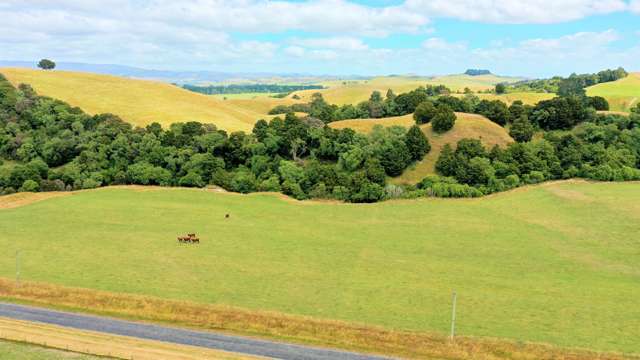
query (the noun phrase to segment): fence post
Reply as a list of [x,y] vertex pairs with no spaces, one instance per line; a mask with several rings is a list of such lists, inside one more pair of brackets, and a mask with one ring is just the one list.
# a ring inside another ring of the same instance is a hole
[[20,250],[16,250],[16,283],[19,287],[20,283]]
[[450,340],[454,341],[455,331],[456,309],[457,295],[455,291],[454,290],[452,297],[452,314],[451,327]]

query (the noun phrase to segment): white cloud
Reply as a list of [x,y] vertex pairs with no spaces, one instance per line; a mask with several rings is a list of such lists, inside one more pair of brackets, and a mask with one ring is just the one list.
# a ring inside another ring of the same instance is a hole
[[466,44],[460,42],[452,43],[440,38],[433,37],[426,40],[421,44],[424,49],[435,51],[450,52],[461,51],[465,51],[467,48]]
[[560,74],[568,72],[584,72],[597,70],[607,67],[632,66],[626,54],[636,51],[632,48],[622,52],[611,51],[610,46],[619,39],[619,35],[614,29],[601,32],[581,32],[556,38],[541,38],[525,40],[511,46],[502,46],[486,48],[472,49],[468,55],[472,59],[484,64],[509,65],[512,74],[517,74],[526,71],[539,71],[543,68],[547,75]]
[[284,49],[284,53],[287,55],[294,57],[303,57],[305,54],[305,49],[301,47],[297,46],[289,46]]
[[310,48],[320,48],[340,50],[351,51],[359,51],[368,49],[368,46],[361,39],[352,37],[331,37],[327,38],[317,38],[295,39],[290,40],[294,44]]
[[21,14],[46,20],[52,15],[64,9],[65,13],[77,18],[108,19],[118,22],[151,22],[183,27],[195,27],[212,31],[267,32],[277,32],[295,30],[329,33],[352,33],[372,35],[383,35],[395,32],[417,32],[429,22],[425,15],[413,13],[402,6],[373,7],[357,4],[344,0],[320,0],[300,2],[255,0],[183,0],[179,1],[169,0],[134,1],[117,0],[105,1],[92,0],[82,1],[64,0],[55,2],[40,0],[4,0],[0,10],[7,9],[17,15]]
[[[533,23],[540,24],[564,22],[583,18],[592,15],[609,13],[627,10],[628,4],[622,0],[567,0],[563,1],[557,0],[406,0],[405,8],[430,17],[445,17],[490,23],[499,23],[518,24]],[[637,4],[638,0],[634,0]]]
[[327,61],[331,61],[336,60],[341,56],[335,51],[331,50],[314,50],[308,53],[311,59]]
[[553,39],[534,39],[523,41],[520,46],[526,51],[563,52],[579,49],[598,48],[609,44],[619,39],[618,33],[611,29],[603,32],[582,32]]
[[[257,71],[296,71],[374,73],[434,73],[479,66],[494,68],[499,66],[516,74],[525,71],[538,71],[542,68],[561,73],[566,68],[604,64],[621,65],[629,61],[633,49],[617,52],[608,49],[609,44],[617,40],[619,35],[613,30],[598,33],[586,32],[551,39],[545,38],[528,40],[513,44],[509,39],[496,39],[486,48],[474,49],[470,43],[446,41],[445,36],[427,38],[417,49],[397,49],[375,48],[367,38],[409,33],[422,35],[434,30],[430,20],[442,17],[492,23],[550,23],[574,20],[593,15],[626,10],[640,14],[640,0],[451,0],[407,0],[399,5],[374,7],[343,0],[313,0],[292,2],[279,0],[83,0],[0,0],[0,58],[22,60],[52,57],[56,60],[101,63],[117,63],[147,67]],[[273,33],[286,34],[284,40],[266,40]],[[328,60],[341,66],[327,67]],[[523,65],[518,72],[515,65],[519,63]]]

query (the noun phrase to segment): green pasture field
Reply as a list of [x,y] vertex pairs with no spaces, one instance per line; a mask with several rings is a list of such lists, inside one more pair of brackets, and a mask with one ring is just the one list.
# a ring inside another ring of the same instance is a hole
[[[327,202],[299,202],[271,194],[237,195],[204,190],[144,188],[107,188],[81,192],[0,211],[0,277],[15,276],[16,250],[20,250],[21,279],[62,285],[242,307],[383,326],[387,328],[447,333],[450,325],[452,291],[458,294],[457,330],[459,334],[521,340],[606,351],[640,353],[640,237],[640,184],[569,181],[530,187],[478,199],[430,199],[391,201],[368,205],[342,204]],[[179,244],[175,237],[195,231],[202,241],[200,245]]]

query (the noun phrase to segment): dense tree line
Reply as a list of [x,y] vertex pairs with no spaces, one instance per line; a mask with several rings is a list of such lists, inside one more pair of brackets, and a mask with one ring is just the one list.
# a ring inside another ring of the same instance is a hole
[[[196,187],[216,185],[235,192],[278,191],[299,199],[328,198],[354,202],[370,202],[392,198],[410,198],[424,196],[459,197],[477,196],[552,179],[579,177],[601,180],[640,180],[640,104],[630,116],[598,115],[595,108],[609,106],[604,99],[575,96],[559,97],[530,106],[518,101],[509,106],[499,101],[480,100],[471,93],[459,98],[447,95],[433,96],[424,88],[396,96],[390,91],[385,98],[372,96],[372,102],[405,106],[413,112],[418,125],[429,122],[446,132],[455,121],[454,111],[479,113],[506,127],[517,142],[505,148],[485,149],[478,140],[463,139],[454,147],[448,145],[442,150],[436,165],[439,176],[430,176],[414,186],[387,185],[387,177],[399,176],[411,163],[422,159],[430,150],[430,143],[417,125],[407,130],[401,127],[376,128],[368,135],[359,134],[350,129],[337,130],[326,127],[326,119],[334,108],[316,94],[305,110],[310,116],[299,118],[289,112],[284,118],[277,117],[270,121],[259,120],[251,133],[237,132],[229,134],[210,124],[191,122],[174,124],[165,130],[156,122],[144,128],[135,128],[112,114],[90,115],[61,101],[39,96],[27,85],[21,85],[16,89],[0,75],[0,159],[13,161],[9,166],[0,166],[0,194],[21,191],[58,191],[92,188],[115,184],[133,184]],[[442,91],[433,86],[431,94]]]
[[299,199],[314,198],[331,198],[354,202],[372,202],[387,198],[385,187],[387,176],[397,176],[413,162],[422,159],[431,146],[418,126],[406,130],[402,127],[386,128],[378,127],[368,135],[358,134],[351,129],[335,130],[312,118],[300,119],[292,114],[286,115],[284,119],[277,117],[269,122],[260,119],[251,133],[235,132],[228,134],[212,125],[193,122],[172,124],[167,130],[155,122],[143,128],[133,126],[110,114],[90,115],[61,101],[39,96],[26,84],[17,89],[0,76],[0,158],[18,163],[0,167],[0,191],[5,194],[17,191],[57,191],[92,188],[115,184],[131,184],[197,187],[216,185],[234,192],[279,191]]
[[442,85],[427,85],[406,93],[396,95],[390,88],[384,96],[378,91],[374,91],[368,100],[360,103],[356,105],[348,104],[340,106],[327,103],[320,92],[313,94],[311,100],[308,104],[296,104],[289,106],[282,105],[274,107],[269,113],[273,115],[291,112],[306,112],[311,116],[319,119],[326,123],[348,119],[373,118],[381,118],[399,116],[405,115],[413,113],[418,105],[430,98],[451,94],[451,90]]
[[[436,171],[445,178],[428,178],[417,186],[433,192],[439,196],[467,197],[507,190],[525,184],[533,184],[556,179],[565,179],[577,177],[605,181],[617,181],[640,180],[640,116],[634,114],[630,117],[615,115],[599,115],[569,131],[556,130],[545,132],[541,140],[514,143],[503,149],[498,147],[487,149],[476,139],[464,139],[459,141],[455,150],[447,144],[442,151],[436,165]],[[448,184],[432,187],[437,182]],[[439,193],[447,188],[450,193]]]
[[208,95],[225,94],[257,93],[289,93],[302,90],[312,90],[323,89],[324,87],[320,85],[292,85],[270,84],[239,84],[219,85],[201,86],[186,84],[182,88],[195,92]]

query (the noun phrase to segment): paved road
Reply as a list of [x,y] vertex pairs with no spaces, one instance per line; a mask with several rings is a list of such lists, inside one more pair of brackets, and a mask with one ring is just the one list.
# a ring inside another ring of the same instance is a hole
[[0,302],[0,317],[51,324],[82,330],[86,330],[133,337],[208,348],[222,350],[236,353],[281,359],[310,360],[321,360],[338,359],[342,360],[389,359],[387,358],[368,355],[282,343],[236,336],[225,335],[209,332],[197,331],[133,322],[103,317],[56,311],[40,308]]

